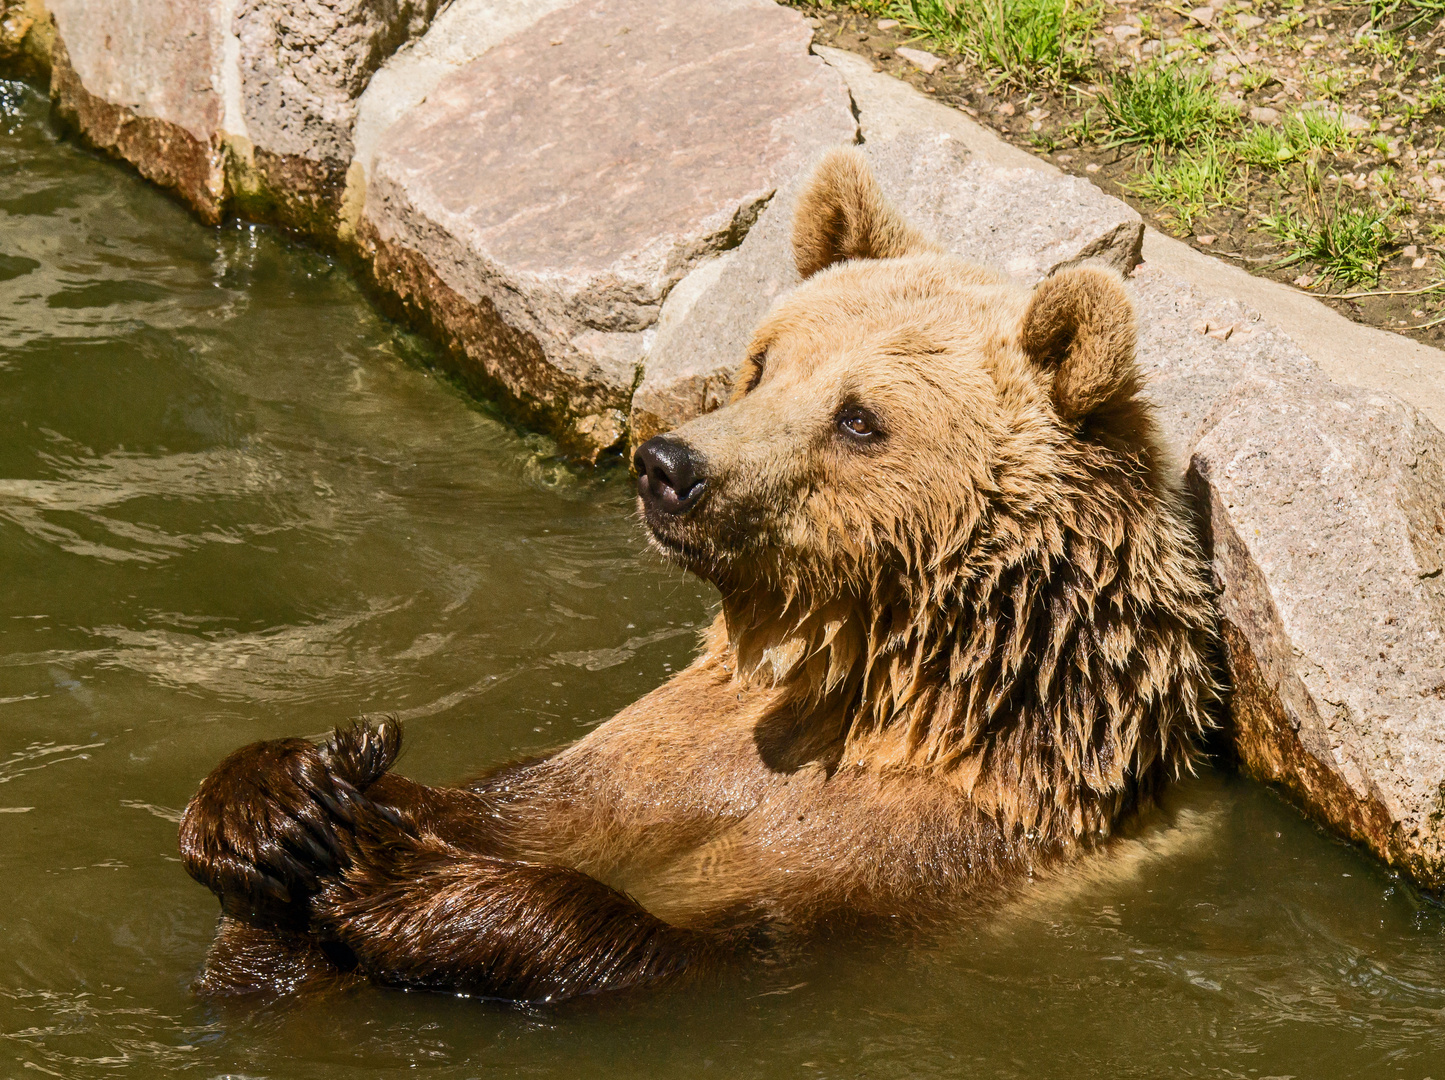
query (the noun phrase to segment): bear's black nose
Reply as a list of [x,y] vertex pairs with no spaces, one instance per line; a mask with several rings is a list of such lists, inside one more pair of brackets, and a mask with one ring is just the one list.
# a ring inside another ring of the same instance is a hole
[[635,453],[634,466],[638,475],[637,485],[639,495],[647,507],[668,514],[681,514],[696,503],[705,489],[706,479],[702,474],[703,464],[686,443],[667,436],[657,436],[642,444]]

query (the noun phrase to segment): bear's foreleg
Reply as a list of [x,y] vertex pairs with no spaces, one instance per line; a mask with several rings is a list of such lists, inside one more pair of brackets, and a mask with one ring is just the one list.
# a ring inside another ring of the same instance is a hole
[[394,836],[327,885],[313,903],[317,929],[344,944],[357,959],[358,968],[380,983],[402,987],[466,992],[517,1001],[557,1001],[601,991],[658,985],[705,973],[738,947],[733,934],[676,927],[663,922],[623,894],[575,869],[471,854],[432,840],[397,841]]

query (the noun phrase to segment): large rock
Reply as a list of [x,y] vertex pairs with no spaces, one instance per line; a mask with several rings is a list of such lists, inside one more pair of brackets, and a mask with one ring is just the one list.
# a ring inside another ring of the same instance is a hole
[[735,373],[744,356],[753,330],[775,302],[799,283],[791,248],[792,212],[806,169],[770,202],[739,248],[713,259],[689,274],[668,296],[646,356],[643,374],[630,403],[629,436],[634,447],[728,401]]
[[1222,626],[1232,684],[1233,743],[1244,772],[1280,786],[1316,819],[1364,845],[1429,889],[1445,890],[1445,581],[1445,436],[1415,410],[1387,395],[1338,386],[1307,366],[1290,371],[1250,375],[1214,405],[1207,432],[1195,449],[1190,478],[1204,505],[1213,566],[1221,588]]
[[0,61],[33,76],[49,71],[52,95],[61,116],[92,143],[133,164],[146,177],[177,192],[207,220],[215,223],[231,205],[256,218],[278,221],[326,242],[336,238],[340,226],[361,94],[388,55],[427,27],[439,0],[165,0],[0,0]]
[[577,0],[452,0],[437,15],[423,37],[416,37],[401,48],[372,76],[358,102],[353,134],[353,161],[361,167],[360,179],[370,174],[376,149],[386,132],[407,111],[425,99],[442,79],[552,12]]
[[384,61],[404,43],[426,31],[440,0],[239,0],[234,16],[237,74],[244,123],[232,178],[237,196],[265,203],[264,213],[312,235],[330,239],[340,228],[347,176],[353,155],[359,99]]
[[274,153],[350,163],[358,99],[381,64],[406,41],[423,33],[436,11],[439,0],[243,0],[236,6],[234,28],[238,40],[244,114],[249,138]]
[[61,115],[96,145],[134,164],[146,178],[177,191],[209,221],[219,221],[225,197],[223,157],[217,136],[225,110],[219,81],[225,33],[221,3],[184,0],[156,0],[143,4],[73,0],[50,0],[49,6],[58,34],[50,53],[52,92]]
[[621,442],[646,340],[669,290],[705,258],[738,245],[778,186],[826,146],[855,139],[856,129],[843,80],[807,52],[812,33],[800,15],[763,0],[601,0],[555,11],[450,75],[396,123],[377,149],[358,234],[373,255],[377,284],[450,343],[449,357],[464,380],[506,397],[529,421],[556,432],[572,452],[587,458]]

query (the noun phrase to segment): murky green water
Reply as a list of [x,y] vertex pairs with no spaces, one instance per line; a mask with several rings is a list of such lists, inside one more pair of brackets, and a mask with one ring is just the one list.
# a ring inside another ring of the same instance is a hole
[[1065,888],[1040,886],[1027,903],[925,950],[856,946],[704,991],[527,1013],[446,997],[379,992],[235,1011],[200,1004],[187,993],[212,932],[216,903],[180,870],[174,819],[199,780],[229,749],[256,738],[315,732],[363,711],[398,710],[410,721],[404,772],[434,783],[571,739],[684,664],[712,598],[643,551],[624,474],[581,480],[554,465],[544,442],[522,438],[425,374],[424,350],[376,317],[341,270],[264,229],[207,229],[127,172],[55,138],[38,94],[0,82],[0,856],[0,1076],[468,1077],[1380,1077],[1445,1078],[1445,918],[1356,852],[1329,841],[1263,790],[1219,775],[1186,784],[1108,869]]

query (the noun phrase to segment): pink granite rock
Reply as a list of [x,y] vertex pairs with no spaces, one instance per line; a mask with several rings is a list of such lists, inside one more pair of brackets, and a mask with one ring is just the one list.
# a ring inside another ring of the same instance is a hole
[[133,163],[146,178],[176,190],[207,219],[218,221],[224,196],[223,159],[213,136],[219,130],[224,109],[219,81],[223,36],[221,3],[166,0],[137,5],[89,3],[84,0],[52,0],[48,5],[59,34],[51,54],[52,90],[61,113],[93,143]]
[[1386,394],[1338,386],[1310,366],[1254,371],[1216,403],[1192,458],[1191,479],[1208,527],[1210,553],[1220,589],[1221,622],[1231,683],[1231,739],[1243,771],[1275,785],[1319,821],[1371,850],[1436,894],[1445,891],[1445,590],[1445,436],[1414,409]]
[[[595,0],[555,12],[450,76],[395,126],[378,148],[359,235],[376,250],[382,287],[427,305],[428,273],[450,294],[445,303],[431,303],[432,319],[463,313],[470,329],[455,340],[508,339],[508,350],[491,353],[479,345],[451,358],[464,377],[502,391],[531,419],[558,433],[584,458],[621,441],[646,337],[670,288],[704,258],[737,245],[779,185],[825,146],[855,140],[856,128],[843,79],[809,53],[811,30],[799,14],[764,0]],[[404,289],[386,278],[389,267],[411,267],[412,283]]]
[[425,31],[440,4],[433,0],[239,0],[234,17],[245,121],[251,141],[273,153],[339,163],[343,171],[351,159],[356,103],[374,73],[399,46]]

